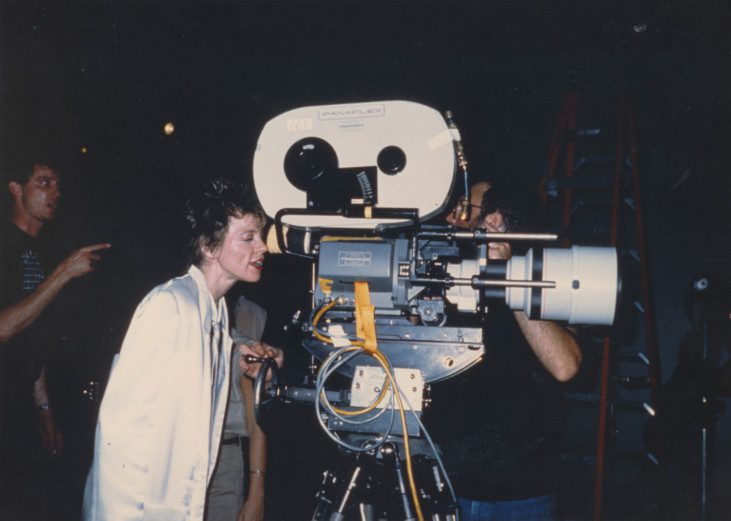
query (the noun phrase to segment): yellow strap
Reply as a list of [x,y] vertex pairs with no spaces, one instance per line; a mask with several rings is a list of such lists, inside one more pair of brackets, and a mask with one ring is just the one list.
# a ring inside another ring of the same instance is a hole
[[332,291],[333,282],[335,282],[331,279],[328,279],[320,277],[319,276],[318,280],[321,290],[325,295],[330,295]]
[[357,336],[364,339],[364,350],[369,353],[374,353],[377,349],[375,325],[375,308],[371,304],[370,299],[368,282],[358,280],[355,284],[355,306],[356,328]]

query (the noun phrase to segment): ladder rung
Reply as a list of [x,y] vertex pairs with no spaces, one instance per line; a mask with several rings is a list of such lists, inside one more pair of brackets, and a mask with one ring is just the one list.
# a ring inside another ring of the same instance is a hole
[[[608,400],[608,405],[615,409],[621,409],[630,412],[643,412],[654,416],[655,412],[653,407],[646,402],[623,400]],[[598,393],[577,393],[565,393],[564,397],[567,401],[582,405],[598,405],[601,397]]]
[[571,213],[574,214],[580,209],[587,207],[602,207],[611,206],[612,202],[606,198],[599,198],[599,197],[591,199],[584,197],[577,200],[576,201],[572,208]]
[[620,252],[621,256],[626,258],[630,258],[636,262],[640,262],[639,254],[636,248],[624,248],[626,249],[621,249]]
[[641,450],[622,449],[624,450],[618,450],[612,455],[620,457],[626,460],[642,462],[648,460],[655,462],[650,456],[651,453]]
[[590,128],[588,129],[577,129],[575,132],[576,135],[581,136],[600,135],[601,133],[601,129],[597,128]]
[[649,376],[638,376],[618,375],[616,378],[616,382],[620,385],[626,389],[644,389],[649,388],[650,384],[650,380]]
[[578,167],[585,165],[594,164],[601,164],[605,163],[614,164],[616,159],[614,155],[598,154],[590,154],[586,155],[576,156],[574,159],[574,167],[575,171]]
[[568,401],[576,403],[593,404],[598,403],[600,399],[600,395],[595,393],[568,392],[564,394],[564,398]]
[[641,363],[645,365],[649,366],[649,359],[645,353],[641,351],[639,351],[632,354],[620,354],[617,358],[620,363]]
[[[655,465],[659,465],[660,463],[656,455],[651,452],[636,450],[612,450],[610,449],[605,457],[608,458],[621,458],[632,461],[649,461]],[[562,451],[560,456],[562,461],[566,463],[592,465],[596,465],[596,455],[585,452],[574,452]]]
[[615,409],[620,409],[627,412],[638,413],[645,413],[654,416],[655,412],[653,408],[646,402],[642,402],[626,400],[618,400],[611,403]]
[[570,463],[588,465],[596,465],[596,456],[592,454],[588,454],[575,452],[561,452],[561,458],[563,462]]
[[[547,180],[545,187],[549,194],[554,197],[558,195],[558,191],[569,188],[573,189],[588,188],[608,188],[612,186],[613,180],[611,176],[585,175],[576,175],[568,179],[564,178]],[[607,200],[612,198],[607,193]]]

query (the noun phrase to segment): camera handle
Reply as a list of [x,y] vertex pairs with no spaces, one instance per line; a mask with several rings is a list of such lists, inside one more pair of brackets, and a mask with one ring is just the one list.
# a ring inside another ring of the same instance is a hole
[[274,358],[270,357],[263,357],[259,358],[251,356],[247,356],[246,361],[249,363],[262,363],[254,382],[254,413],[257,424],[262,425],[264,419],[271,407],[276,395],[270,395],[267,390],[266,379],[267,374],[271,372],[270,386],[275,389],[279,387],[279,368]]

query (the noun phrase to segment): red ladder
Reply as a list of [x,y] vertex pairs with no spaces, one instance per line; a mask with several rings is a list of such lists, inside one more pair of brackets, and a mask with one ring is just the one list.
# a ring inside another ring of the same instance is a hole
[[[634,257],[638,274],[640,290],[634,305],[643,315],[645,357],[638,353],[646,365],[646,381],[650,396],[649,403],[642,404],[645,411],[654,414],[660,377],[659,370],[657,336],[647,258],[633,114],[626,96],[611,92],[572,92],[565,94],[549,148],[546,174],[540,185],[540,198],[545,208],[558,207],[563,246],[575,243],[616,246],[621,254],[620,271],[628,252]],[[602,515],[608,426],[615,403],[616,385],[623,377],[612,374],[612,369],[618,364],[612,359],[617,346],[617,325],[603,336],[598,402],[598,422],[595,463],[594,520],[600,521]],[[609,207],[609,214],[604,224],[597,224],[596,219],[582,230],[577,224],[601,213],[591,208],[603,200]],[[614,151],[606,127],[614,127]],[[634,219],[626,220],[626,213],[634,213]],[[597,121],[589,121],[603,119],[604,123],[597,127]],[[636,380],[636,377],[625,377],[623,381]],[[616,108],[615,115],[609,107],[613,104]],[[606,104],[608,98],[614,103]]]

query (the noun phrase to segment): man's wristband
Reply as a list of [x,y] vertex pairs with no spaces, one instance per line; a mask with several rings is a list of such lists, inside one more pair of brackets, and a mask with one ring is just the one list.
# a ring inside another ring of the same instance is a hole
[[36,407],[37,411],[42,412],[46,411],[50,411],[50,403],[46,402],[41,404],[40,404]]
[[253,474],[258,475],[264,477],[266,474],[267,473],[263,470],[257,469],[255,470],[249,470],[250,474]]

